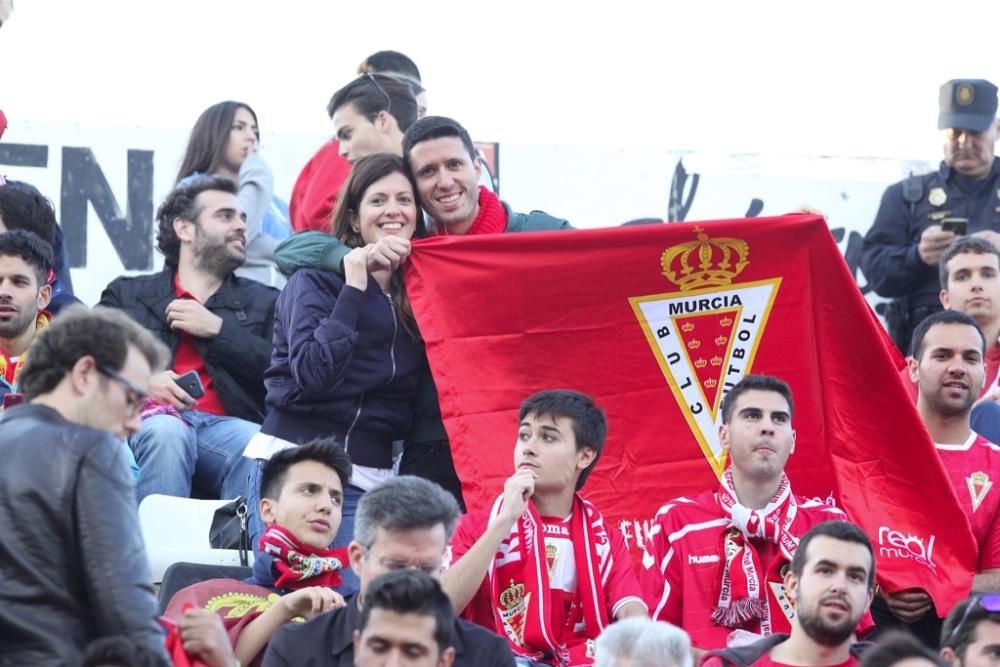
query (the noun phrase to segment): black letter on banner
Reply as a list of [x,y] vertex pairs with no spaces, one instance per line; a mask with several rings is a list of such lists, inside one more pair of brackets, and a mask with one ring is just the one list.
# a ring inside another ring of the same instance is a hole
[[88,203],[92,205],[126,270],[148,270],[152,268],[153,180],[153,151],[128,150],[128,200],[127,215],[123,217],[120,208],[102,171],[90,149],[64,147],[62,162],[61,217],[71,267],[80,268],[87,266],[87,225]]
[[756,322],[757,315],[756,313],[751,317],[745,317],[743,320],[744,323],[752,324]]
[[691,386],[693,384],[692,380],[690,376],[689,375],[686,379],[684,384],[679,387],[682,390],[686,389]]
[[738,334],[738,339],[743,342],[745,342],[749,340],[751,336],[750,332],[746,330],[741,330]]
[[663,338],[669,335],[670,331],[669,332],[669,327],[662,327],[656,331],[658,338]]
[[693,405],[689,406],[692,414],[698,415],[703,411],[703,407],[700,402]]
[[44,145],[13,144],[9,143],[0,143],[0,164],[15,166],[32,167],[47,167],[48,161],[48,146]]
[[668,364],[673,365],[679,362],[681,358],[679,353],[673,352],[675,353],[670,353],[667,357]]
[[734,348],[733,351],[732,356],[737,359],[745,359],[745,348]]

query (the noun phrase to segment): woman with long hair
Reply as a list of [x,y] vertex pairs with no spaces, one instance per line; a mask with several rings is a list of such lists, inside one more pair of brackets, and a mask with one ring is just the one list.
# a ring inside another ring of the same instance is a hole
[[258,437],[248,453],[262,459],[281,448],[332,435],[344,446],[352,461],[352,482],[344,492],[343,520],[334,547],[348,544],[352,538],[354,509],[360,494],[393,474],[393,443],[403,439],[411,424],[411,403],[416,393],[418,372],[423,356],[423,349],[399,270],[368,269],[367,256],[371,245],[388,235],[410,238],[424,235],[423,215],[415,197],[416,185],[399,156],[378,153],[357,160],[341,194],[332,224],[332,234],[352,249],[344,260],[345,277],[322,269],[297,270],[281,293],[276,306],[272,361],[265,375],[268,414]]
[[232,101],[224,101],[210,107],[201,114],[193,127],[176,180],[177,185],[204,174],[223,176],[235,181],[239,187],[238,198],[247,217],[247,257],[245,265],[236,271],[238,275],[280,287],[285,281],[274,269],[273,252],[277,243],[290,235],[291,229],[288,220],[288,204],[273,195],[273,174],[258,152],[260,135],[256,113],[248,104]]

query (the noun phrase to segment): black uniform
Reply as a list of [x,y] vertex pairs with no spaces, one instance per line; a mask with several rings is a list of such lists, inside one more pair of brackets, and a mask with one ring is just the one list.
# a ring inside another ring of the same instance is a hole
[[866,236],[860,265],[870,287],[880,296],[896,298],[887,315],[890,332],[903,353],[908,353],[910,335],[915,325],[926,316],[941,309],[939,294],[941,289],[937,266],[929,266],[920,259],[917,248],[921,234],[927,227],[937,224],[945,217],[967,218],[969,222],[968,234],[987,229],[1000,232],[1000,158],[994,158],[990,173],[983,179],[974,179],[956,171],[943,162],[938,171],[904,180],[889,187],[884,194],[874,223]]

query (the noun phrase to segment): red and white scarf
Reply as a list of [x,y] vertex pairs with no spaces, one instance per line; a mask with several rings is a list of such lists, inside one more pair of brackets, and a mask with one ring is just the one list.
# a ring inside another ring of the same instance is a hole
[[735,628],[758,622],[760,626],[760,634],[766,636],[772,633],[771,625],[766,564],[762,564],[758,553],[749,540],[754,538],[776,543],[784,557],[790,562],[798,544],[798,539],[789,532],[797,512],[797,504],[786,476],[782,475],[776,493],[763,509],[753,511],[738,502],[730,467],[723,475],[717,496],[720,507],[730,520],[730,525],[723,534],[722,555],[722,572],[718,604],[712,614],[714,624]]
[[[592,642],[609,623],[603,584],[614,564],[604,518],[594,505],[575,495],[569,529],[577,573],[576,596],[564,628],[551,628],[551,594],[542,521],[532,502],[514,525],[495,556],[489,572],[490,596],[496,628],[502,628],[514,653],[538,661],[552,662],[561,666],[593,664]],[[490,524],[499,514],[503,504],[501,495],[494,504],[490,514]],[[577,634],[573,628],[583,622],[585,631]]]
[[288,530],[276,524],[271,524],[259,540],[259,550],[274,557],[273,567],[276,571],[274,588],[293,590],[310,586],[339,587],[342,583],[340,572],[348,563],[347,548],[319,549],[302,543]]
[[[6,353],[0,350],[0,375],[13,391],[17,391],[17,382],[21,371],[26,363],[30,349],[30,344],[29,348],[22,353],[15,361]],[[43,331],[47,328],[53,316],[46,311],[42,310],[37,313],[35,324],[35,333],[32,342]]]

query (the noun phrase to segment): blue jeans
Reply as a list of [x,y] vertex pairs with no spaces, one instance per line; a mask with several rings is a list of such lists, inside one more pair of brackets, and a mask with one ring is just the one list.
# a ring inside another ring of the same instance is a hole
[[[258,459],[252,461],[248,498],[248,526],[252,549],[259,553],[259,540],[265,529],[265,525],[260,517],[260,482],[265,461]],[[341,524],[330,548],[347,547],[353,539],[355,518],[358,501],[364,492],[359,488],[349,484],[345,490]],[[348,565],[340,572],[344,583],[338,590],[344,596],[358,592],[360,585],[358,577]]]
[[183,419],[170,415],[155,415],[143,420],[140,430],[129,442],[140,469],[136,487],[139,502],[148,495],[159,494],[181,497],[191,497],[192,485],[213,497],[230,499],[247,495],[249,477],[253,462],[241,455],[250,438],[260,430],[259,425],[238,418],[218,416],[195,410],[182,412]]

